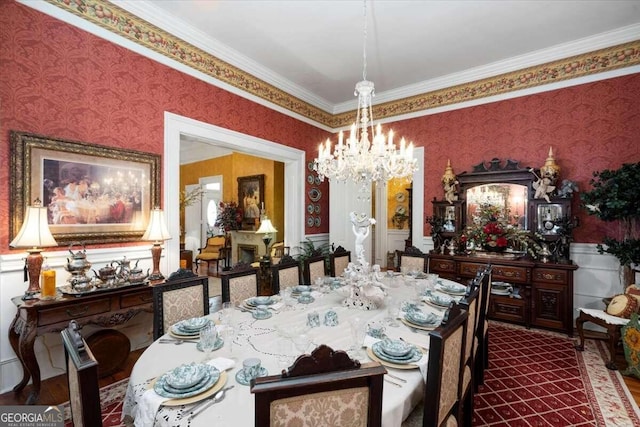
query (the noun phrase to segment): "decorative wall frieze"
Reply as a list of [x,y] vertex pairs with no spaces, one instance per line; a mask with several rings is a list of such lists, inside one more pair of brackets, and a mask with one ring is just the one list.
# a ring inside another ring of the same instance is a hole
[[[356,111],[348,111],[337,114],[332,114],[310,104],[212,55],[105,0],[86,0],[80,1],[58,0],[45,0],[49,3],[151,50],[270,103],[333,129],[345,127],[352,123]],[[632,66],[640,65],[640,40],[634,41],[491,77],[375,105],[374,114],[377,119],[386,119],[489,97]]]

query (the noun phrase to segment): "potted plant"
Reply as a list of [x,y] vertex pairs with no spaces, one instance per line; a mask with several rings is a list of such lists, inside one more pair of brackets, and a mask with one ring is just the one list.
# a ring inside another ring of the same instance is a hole
[[241,229],[243,217],[243,211],[236,202],[223,202],[221,201],[219,205],[219,212],[214,226],[222,228],[226,232],[233,230],[237,230]]
[[[594,172],[590,183],[592,190],[581,193],[581,202],[590,215],[595,215],[604,221],[615,223],[619,223],[621,227],[611,227],[611,236],[607,236],[603,239],[603,243],[597,245],[598,253],[610,253],[619,260],[622,271],[622,280],[625,288],[634,282],[634,274],[632,268],[640,264],[640,162],[636,163],[624,164],[619,168],[614,170],[607,169]],[[612,233],[617,229],[619,233]]]
[[402,211],[397,211],[392,217],[392,222],[394,226],[398,229],[403,229],[405,223],[408,219],[409,218],[407,214]]

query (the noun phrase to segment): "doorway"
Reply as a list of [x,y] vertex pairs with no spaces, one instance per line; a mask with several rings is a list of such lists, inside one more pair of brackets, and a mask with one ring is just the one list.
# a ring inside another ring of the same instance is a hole
[[284,220],[286,224],[284,238],[286,245],[294,247],[304,240],[304,179],[306,167],[305,151],[272,142],[171,113],[165,111],[165,134],[163,164],[164,176],[164,190],[163,205],[170,234],[174,237],[166,242],[166,253],[173,255],[163,257],[162,264],[164,271],[175,271],[179,266],[179,192],[179,170],[180,164],[179,155],[181,134],[200,139],[203,143],[222,147],[234,151],[278,161],[284,164],[286,178],[284,185]]

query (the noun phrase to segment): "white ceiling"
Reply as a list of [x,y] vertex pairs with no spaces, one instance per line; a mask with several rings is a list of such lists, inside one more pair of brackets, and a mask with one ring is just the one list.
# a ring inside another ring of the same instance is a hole
[[[375,103],[397,99],[582,53],[640,38],[640,1],[610,0],[466,1],[368,0],[367,5],[367,78],[376,84]],[[357,81],[362,80],[364,27],[363,0],[165,0],[159,1],[133,0],[113,1],[120,6],[167,31],[260,78],[329,112],[335,113],[355,109],[354,86]]]

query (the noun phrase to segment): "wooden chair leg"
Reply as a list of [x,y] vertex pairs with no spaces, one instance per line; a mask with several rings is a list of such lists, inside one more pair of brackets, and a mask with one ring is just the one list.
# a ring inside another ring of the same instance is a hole
[[590,322],[607,329],[607,338],[610,355],[610,359],[605,364],[606,367],[611,370],[618,370],[617,366],[615,362],[616,350],[617,345],[621,338],[621,325],[615,325],[607,323],[605,321],[592,316],[581,311],[576,321],[576,327],[579,337],[579,343],[575,345],[576,350],[580,351],[584,351],[584,322]]

